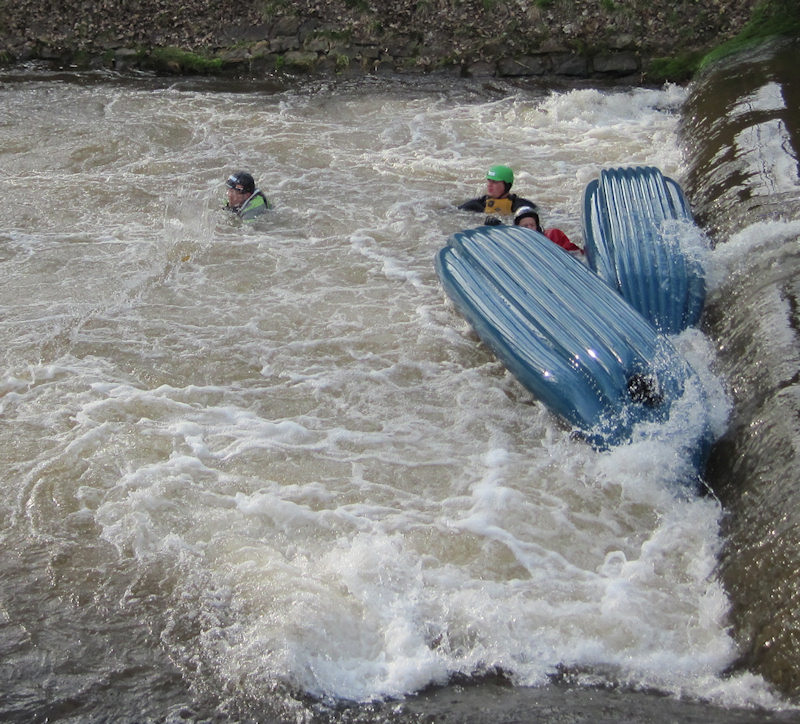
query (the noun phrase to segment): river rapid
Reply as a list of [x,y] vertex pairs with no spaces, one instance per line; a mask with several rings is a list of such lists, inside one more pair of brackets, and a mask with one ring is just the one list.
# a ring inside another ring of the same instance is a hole
[[[4,115],[0,127],[2,374],[0,381],[0,511],[0,718],[7,721],[300,722],[702,721],[715,722],[799,721],[792,697],[755,666],[742,666],[748,644],[731,624],[741,600],[719,568],[729,544],[726,507],[712,488],[697,496],[676,483],[686,466],[679,449],[654,436],[600,454],[575,438],[508,374],[449,305],[434,274],[433,257],[451,233],[482,220],[454,206],[483,192],[485,169],[497,162],[515,167],[517,193],[539,202],[546,226],[558,226],[579,244],[582,189],[606,166],[648,164],[685,184],[690,172],[678,130],[688,88],[548,87],[436,77],[321,80],[291,89],[256,84],[51,73],[28,67],[0,76]],[[720,437],[738,414],[713,330],[689,330],[674,341],[703,377]],[[250,170],[275,207],[267,218],[242,227],[222,211],[225,177],[238,168]],[[730,231],[714,229],[708,251],[710,308],[717,309],[743,244],[725,246]]]

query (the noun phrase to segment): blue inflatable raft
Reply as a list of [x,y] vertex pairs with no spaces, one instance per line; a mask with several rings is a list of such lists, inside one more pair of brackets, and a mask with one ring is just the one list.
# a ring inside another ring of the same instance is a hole
[[653,167],[630,167],[604,170],[598,179],[589,183],[585,190],[583,205],[583,223],[585,250],[589,266],[660,331],[666,334],[675,334],[698,322],[705,301],[705,286],[702,265],[681,248],[680,236],[694,222],[689,206],[679,185]]
[[514,226],[484,226],[454,234],[436,256],[436,270],[445,290],[461,314],[525,388],[557,414],[581,430],[593,445],[602,448],[628,440],[637,422],[666,420],[672,402],[681,395],[693,371],[672,344],[600,277],[538,232]]

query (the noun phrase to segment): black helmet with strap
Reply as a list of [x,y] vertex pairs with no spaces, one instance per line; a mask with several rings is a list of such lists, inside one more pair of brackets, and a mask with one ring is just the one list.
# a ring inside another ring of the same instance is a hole
[[255,190],[255,183],[253,178],[249,173],[242,171],[238,171],[230,176],[226,181],[226,185],[230,188],[246,193],[252,194]]

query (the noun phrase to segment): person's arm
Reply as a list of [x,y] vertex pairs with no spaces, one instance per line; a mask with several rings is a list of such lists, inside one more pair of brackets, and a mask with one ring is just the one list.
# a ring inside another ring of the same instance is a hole
[[485,203],[486,197],[472,199],[465,202],[458,206],[458,210],[463,210],[477,212],[483,212],[485,208]]
[[531,207],[534,211],[538,213],[538,209],[537,205],[533,202],[529,200],[519,197],[515,195],[510,195],[512,202],[512,212],[516,213],[515,212],[524,207]]
[[582,255],[584,254],[584,250],[570,241],[566,234],[561,230],[557,228],[552,228],[544,231],[546,237],[558,245],[571,253]]

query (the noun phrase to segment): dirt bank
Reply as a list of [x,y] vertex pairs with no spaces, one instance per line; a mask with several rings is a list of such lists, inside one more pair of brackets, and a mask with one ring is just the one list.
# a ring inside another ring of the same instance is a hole
[[699,54],[733,36],[744,26],[758,0],[710,0],[701,6],[693,0],[429,0],[269,0],[247,4],[234,4],[217,0],[92,0],[40,2],[0,0],[0,58],[6,65],[34,59],[82,67],[149,67],[168,72],[215,72],[257,75],[278,72],[358,72],[451,70],[468,75],[646,76],[658,66],[653,60]]

